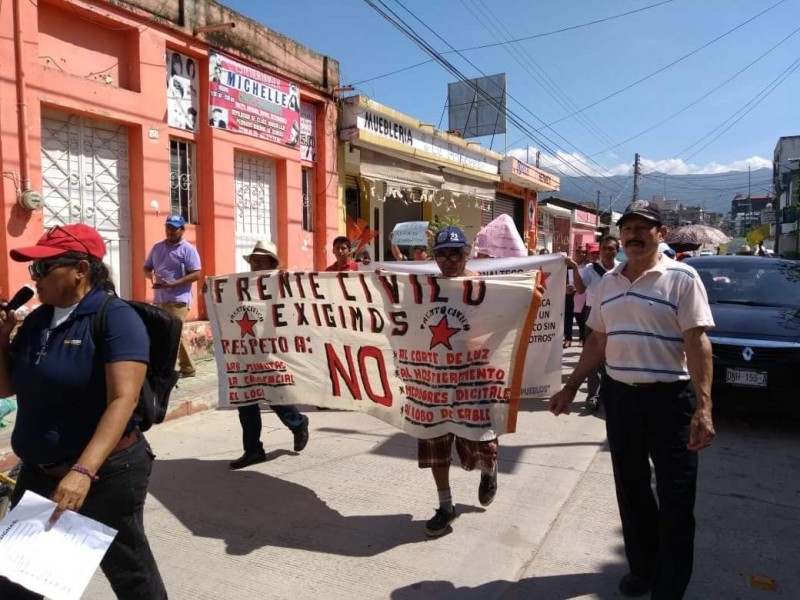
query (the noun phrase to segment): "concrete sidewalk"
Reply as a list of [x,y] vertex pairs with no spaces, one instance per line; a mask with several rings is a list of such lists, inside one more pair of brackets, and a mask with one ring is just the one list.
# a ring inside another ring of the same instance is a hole
[[[572,415],[556,419],[546,411],[546,401],[526,401],[519,417],[518,433],[501,438],[499,488],[495,503],[483,509],[477,501],[478,474],[451,469],[451,486],[459,514],[450,534],[434,540],[424,537],[424,525],[438,503],[430,472],[416,468],[416,441],[378,421],[357,412],[304,410],[310,419],[311,441],[300,455],[291,451],[292,435],[265,407],[263,439],[270,460],[241,471],[230,471],[227,463],[241,453],[241,430],[234,410],[207,411],[155,427],[147,434],[157,455],[146,512],[147,530],[172,599],[289,599],[318,597],[328,599],[513,599],[618,598],[617,581],[627,572],[602,417],[581,412],[584,396],[581,392]],[[697,507],[698,530],[694,576],[687,599],[800,598],[800,573],[797,569],[797,541],[800,537],[800,437],[796,426],[764,425],[721,420],[716,445],[702,454]],[[102,600],[113,597],[102,574],[97,574],[84,598]],[[751,575],[767,576],[777,583],[773,592],[750,588]],[[578,349],[566,351],[565,368],[575,364]]]
[[[171,420],[189,415],[212,408],[217,408],[217,376],[216,363],[211,355],[207,355],[202,358],[195,358],[196,376],[191,378],[180,379],[170,397],[170,402],[166,420]],[[4,418],[5,427],[0,428],[0,471],[7,471],[19,461],[13,453],[11,447],[11,434],[15,421],[16,413],[12,413]]]

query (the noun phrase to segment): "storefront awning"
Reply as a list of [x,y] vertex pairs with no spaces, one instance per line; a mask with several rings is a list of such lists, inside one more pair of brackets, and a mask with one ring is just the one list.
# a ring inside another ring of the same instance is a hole
[[367,185],[369,196],[383,199],[387,196],[394,197],[399,197],[405,194],[419,200],[432,200],[433,195],[440,190],[444,182],[444,178],[441,173],[388,155],[381,154],[368,150],[361,150],[360,175]]

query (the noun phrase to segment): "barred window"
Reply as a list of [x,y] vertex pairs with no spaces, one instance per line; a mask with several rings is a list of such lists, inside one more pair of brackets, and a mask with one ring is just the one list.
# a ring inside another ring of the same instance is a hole
[[195,148],[194,143],[174,139],[170,139],[170,188],[171,214],[180,214],[189,223],[197,223],[196,195],[195,191],[196,187]]
[[313,169],[302,169],[302,226],[304,231],[313,232],[313,209],[314,205],[313,196]]

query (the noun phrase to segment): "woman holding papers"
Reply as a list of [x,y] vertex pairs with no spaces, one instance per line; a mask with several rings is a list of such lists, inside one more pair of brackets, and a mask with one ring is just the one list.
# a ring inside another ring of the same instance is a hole
[[[115,297],[108,304],[102,350],[96,350],[91,329],[92,319],[113,287],[103,260],[106,245],[96,230],[83,224],[57,226],[41,237],[35,246],[10,251],[12,260],[31,263],[28,268],[41,304],[25,319],[13,341],[9,339],[16,320],[13,314],[0,311],[0,397],[17,394],[18,412],[12,439],[13,451],[22,459],[22,467],[11,501],[14,506],[27,489],[58,503],[50,521],[54,526],[65,509],[78,512],[119,531],[100,565],[118,598],[158,600],[168,597],[143,528],[143,511],[154,454],[132,418],[146,373],[150,342],[144,325],[132,307]],[[0,577],[0,597],[4,600],[40,597]]]

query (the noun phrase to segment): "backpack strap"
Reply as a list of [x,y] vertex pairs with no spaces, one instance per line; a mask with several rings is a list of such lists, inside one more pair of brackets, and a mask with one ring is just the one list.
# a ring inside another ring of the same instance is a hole
[[592,266],[596,273],[601,277],[603,277],[607,271],[604,267],[597,262],[593,262]]
[[107,294],[97,312],[91,316],[90,327],[90,333],[96,350],[102,350],[104,347],[104,342],[106,326],[106,317],[109,303],[115,296],[111,294]]

